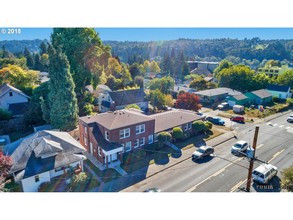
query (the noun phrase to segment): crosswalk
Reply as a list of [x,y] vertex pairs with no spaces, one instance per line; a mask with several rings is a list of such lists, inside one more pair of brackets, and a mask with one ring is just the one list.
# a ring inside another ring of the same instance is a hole
[[284,124],[273,123],[271,122],[267,122],[266,125],[274,127],[283,128],[287,129],[285,130],[293,129],[293,126],[291,125],[288,126],[288,123]]

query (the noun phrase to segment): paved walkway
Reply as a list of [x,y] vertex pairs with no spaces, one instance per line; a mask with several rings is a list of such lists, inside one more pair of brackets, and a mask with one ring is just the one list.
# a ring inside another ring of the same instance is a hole
[[103,164],[102,164],[91,154],[87,152],[83,152],[83,153],[86,157],[88,159],[98,168],[102,171],[106,169],[104,165],[103,167]]

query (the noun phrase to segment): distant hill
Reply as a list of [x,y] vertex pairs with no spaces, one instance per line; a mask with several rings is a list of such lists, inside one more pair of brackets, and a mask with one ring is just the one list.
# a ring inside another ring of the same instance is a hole
[[2,41],[0,41],[0,48],[1,50],[3,45],[4,45],[7,51],[11,52],[12,53],[23,52],[26,46],[30,52],[39,52],[39,47],[42,41],[47,42],[49,41],[45,40],[36,39],[34,40],[12,40],[6,41],[8,40]]
[[[222,38],[224,39],[208,39],[202,40],[186,39],[182,39],[166,41],[140,42],[136,42],[126,41],[122,42],[118,41],[103,41],[103,43],[111,46],[113,56],[119,56],[121,61],[131,63],[130,58],[133,62],[133,57],[139,57],[141,60],[157,58],[158,60],[163,57],[167,52],[170,56],[172,49],[176,56],[182,51],[187,59],[193,58],[198,59],[200,58],[207,61],[219,61],[228,57],[235,59],[241,59],[251,60],[255,59],[261,61],[264,59],[287,60],[292,63],[293,61],[293,40],[263,40],[256,38],[240,40],[236,39]],[[24,40],[0,41],[0,50],[3,44],[9,52],[15,53],[21,51],[23,51],[26,46],[30,52],[38,52],[40,43],[43,41],[47,42],[47,40],[41,40],[37,39],[35,40]]]

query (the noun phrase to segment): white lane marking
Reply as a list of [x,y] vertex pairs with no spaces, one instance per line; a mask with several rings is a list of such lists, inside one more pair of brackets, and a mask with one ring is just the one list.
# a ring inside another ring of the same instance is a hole
[[286,127],[287,130],[291,128],[289,125],[288,127]]
[[274,154],[273,157],[267,162],[269,163],[283,152],[285,149],[282,150]]
[[280,125],[279,128],[285,127],[284,126],[284,125]]
[[271,122],[269,122],[265,124],[270,125],[271,125]]
[[261,144],[256,147],[258,149],[264,146],[264,144]]
[[277,126],[279,124],[275,123],[277,124],[273,124],[273,126]]
[[230,192],[233,192],[240,187],[243,183],[247,181],[247,179],[246,179],[242,181],[241,181],[233,187],[231,188]]
[[199,183],[187,190],[186,192],[191,192],[197,188],[197,187],[211,178],[216,176],[221,173],[227,168],[236,162],[240,161],[241,160],[243,159],[241,157],[237,159],[232,162],[223,168],[211,175],[205,179],[203,180]]

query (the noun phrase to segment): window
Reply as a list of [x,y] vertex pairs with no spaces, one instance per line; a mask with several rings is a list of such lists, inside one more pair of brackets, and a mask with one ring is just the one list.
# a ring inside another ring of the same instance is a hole
[[87,134],[87,127],[85,125],[84,130],[85,134]]
[[188,129],[189,131],[192,127],[192,123],[188,123]]
[[124,144],[121,144],[122,149],[123,149],[122,153],[124,153]]
[[121,130],[120,131],[120,139],[126,138],[130,136],[130,128],[125,129]]
[[88,138],[84,137],[84,143],[86,147],[87,145],[87,139]]
[[137,140],[134,140],[134,148],[138,147],[139,145],[139,139],[135,139]]
[[131,151],[131,141],[129,142],[127,142],[125,146],[125,150],[126,152]]
[[145,132],[145,124],[140,125],[136,126],[136,134],[140,134]]
[[11,92],[9,92],[9,96],[13,96],[13,93]]
[[140,146],[143,146],[145,143],[145,138],[144,137],[140,139]]
[[39,182],[40,181],[39,176],[40,175],[36,175],[35,178],[35,182]]
[[105,131],[105,139],[109,141],[109,132],[107,131]]
[[153,135],[149,135],[148,138],[148,144],[154,143],[153,142]]
[[183,126],[183,130],[186,131],[188,130],[188,124],[184,124]]

